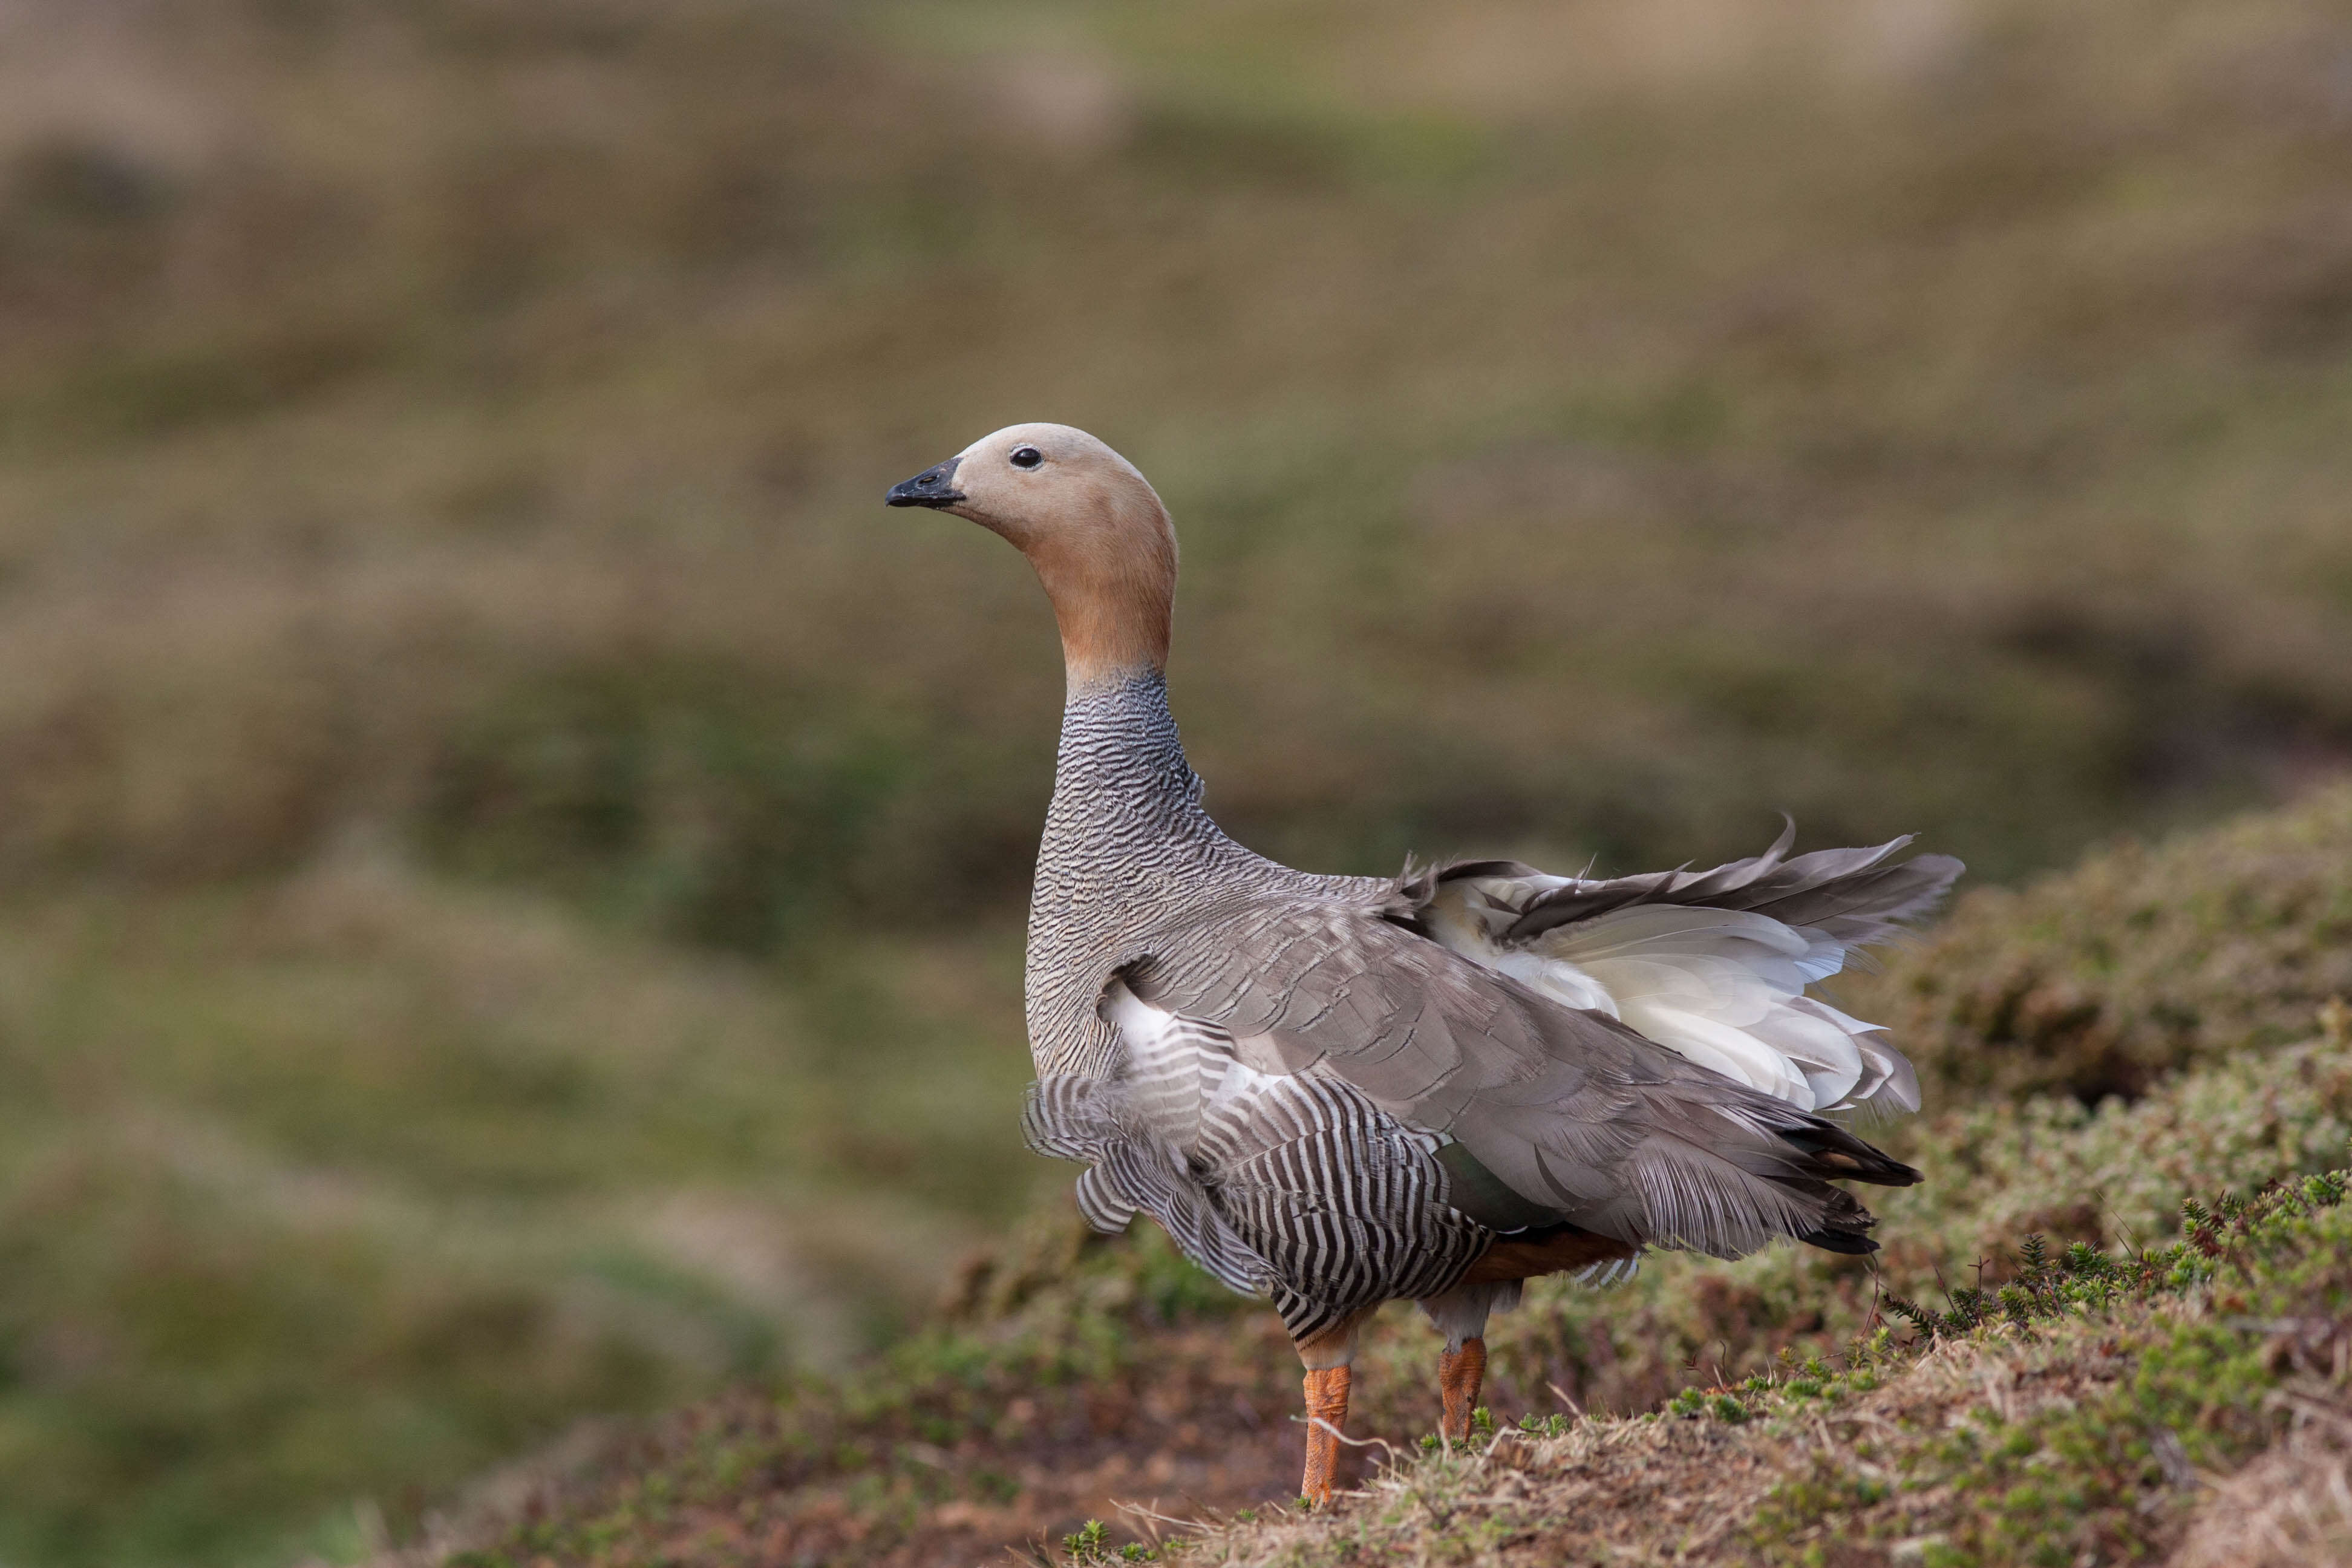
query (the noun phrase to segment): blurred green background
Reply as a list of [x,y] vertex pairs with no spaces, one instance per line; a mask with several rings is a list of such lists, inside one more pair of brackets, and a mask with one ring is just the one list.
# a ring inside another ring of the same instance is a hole
[[2246,0],[13,0],[0,19],[0,1563],[274,1565],[364,1553],[478,1475],[599,1413],[637,1411],[885,1342],[933,1296],[957,1255],[1067,1178],[1020,1150],[1019,920],[1060,700],[1052,625],[1022,563],[978,529],[879,510],[883,487],[1016,418],[1086,425],[1139,462],[1177,513],[1186,555],[1172,682],[1212,809],[1253,847],[1320,869],[1392,870],[1409,847],[1633,869],[1753,850],[1793,811],[1809,847],[1918,831],[1998,881],[2066,861],[2087,842],[2283,796],[2352,759],[2352,5]]

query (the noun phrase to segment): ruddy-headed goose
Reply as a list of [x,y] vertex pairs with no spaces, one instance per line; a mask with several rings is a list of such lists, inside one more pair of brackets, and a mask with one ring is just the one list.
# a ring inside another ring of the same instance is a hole
[[1165,698],[1177,546],[1168,512],[1139,472],[1097,439],[1070,426],[1032,423],[1001,430],[888,491],[889,505],[940,509],[984,525],[1021,549],[1042,580],[1060,627],[1068,684],[1056,771],[1033,890],[1024,994],[1035,1071],[1024,1128],[1040,1152],[1088,1163],[1076,1193],[1087,1219],[1108,1231],[1149,1213],[1200,1266],[1236,1289],[1270,1295],[1306,1365],[1306,1496],[1330,1495],[1359,1326],[1386,1300],[1413,1299],[1443,1333],[1441,1430],[1465,1436],[1483,1375],[1487,1314],[1515,1303],[1525,1278],[1566,1270],[1614,1274],[1652,1247],[1737,1258],[1782,1236],[1843,1253],[1873,1251],[1871,1215],[1833,1180],[1906,1185],[1919,1177],[1819,1112],[1917,1108],[1910,1067],[1874,1028],[1805,994],[1808,986],[1939,900],[1961,868],[1943,856],[1891,861],[1902,843],[1787,857],[1789,834],[1760,856],[1714,869],[1589,880],[1499,860],[1453,865],[1388,879],[1297,872],[1237,845],[1205,814]]

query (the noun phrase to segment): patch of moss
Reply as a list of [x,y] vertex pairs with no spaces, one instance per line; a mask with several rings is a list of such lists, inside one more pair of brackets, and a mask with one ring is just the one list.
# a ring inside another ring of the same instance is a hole
[[2057,1258],[2041,1257],[1997,1298],[1963,1294],[1944,1312],[1906,1307],[1934,1346],[1989,1338],[2004,1347],[2007,1362],[1980,1381],[1990,1395],[1958,1401],[1937,1420],[1895,1418],[1856,1427],[1849,1451],[1816,1451],[1806,1468],[1773,1489],[1748,1529],[1748,1541],[1769,1563],[1822,1563],[1827,1542],[1912,1541],[1931,1568],[2142,1561],[2176,1542],[2205,1474],[2233,1468],[2277,1438],[2287,1422],[2280,1392],[2299,1381],[2333,1384],[2352,1291],[2352,1215],[2341,1205],[2352,1173],[2337,1170],[2210,1211],[2191,1202],[2185,1240],[2121,1260],[2080,1246]]

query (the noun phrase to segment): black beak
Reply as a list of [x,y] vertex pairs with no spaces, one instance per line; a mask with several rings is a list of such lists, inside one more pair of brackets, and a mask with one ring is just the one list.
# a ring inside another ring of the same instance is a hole
[[966,499],[962,492],[954,488],[952,479],[961,459],[955,457],[891,488],[886,494],[886,504],[891,507],[915,507],[945,508]]

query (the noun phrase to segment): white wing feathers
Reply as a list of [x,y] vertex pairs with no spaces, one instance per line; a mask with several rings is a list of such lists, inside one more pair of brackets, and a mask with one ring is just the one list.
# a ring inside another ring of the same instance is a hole
[[1873,1026],[1804,994],[1809,985],[1839,973],[1856,946],[1816,926],[1793,925],[1753,910],[1660,902],[1636,902],[1517,939],[1508,931],[1533,901],[1580,882],[1512,867],[1512,874],[1444,877],[1423,916],[1427,930],[1447,947],[1570,1006],[1603,1012],[1688,1059],[1810,1110],[1916,1110],[1919,1094],[1909,1065]]

